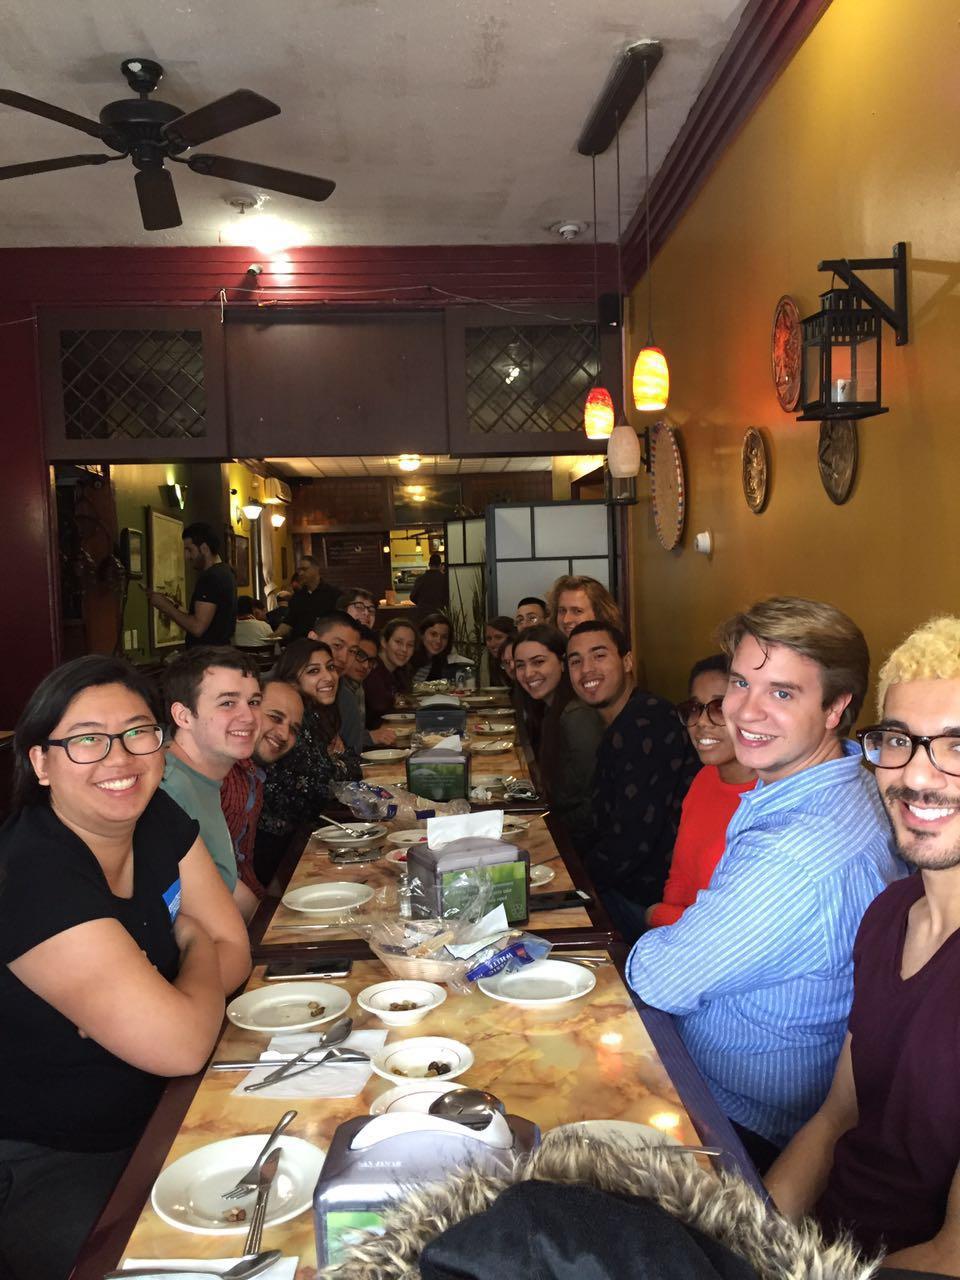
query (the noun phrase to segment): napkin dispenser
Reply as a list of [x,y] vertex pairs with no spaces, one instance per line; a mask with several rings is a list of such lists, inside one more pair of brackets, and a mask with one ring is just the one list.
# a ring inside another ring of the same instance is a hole
[[441,748],[418,750],[406,758],[407,790],[416,795],[439,801],[466,799],[469,794],[469,757],[465,752]]
[[415,728],[418,733],[438,733],[463,736],[465,732],[467,713],[465,708],[461,705],[428,704],[417,709],[415,713]]
[[529,916],[529,852],[505,841],[484,837],[468,836],[450,842],[435,850],[428,844],[418,844],[408,851],[407,869],[413,918],[442,918],[458,914],[470,904],[475,892],[473,885],[461,873],[481,867],[492,880],[492,891],[485,912],[503,903],[509,924],[525,922]]
[[314,1194],[314,1217],[318,1263],[320,1267],[342,1262],[344,1250],[357,1241],[359,1232],[382,1230],[385,1211],[409,1189],[441,1180],[451,1172],[469,1165],[490,1174],[510,1173],[517,1159],[539,1147],[540,1131],[534,1123],[519,1116],[495,1114],[486,1128],[478,1131],[442,1117],[408,1113],[355,1117],[339,1125],[333,1134]]

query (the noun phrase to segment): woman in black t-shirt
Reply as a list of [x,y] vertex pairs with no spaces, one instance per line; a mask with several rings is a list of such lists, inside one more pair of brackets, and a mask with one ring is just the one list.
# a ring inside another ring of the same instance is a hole
[[13,814],[0,831],[0,1141],[0,1275],[18,1280],[64,1280],[159,1098],[164,1079],[201,1069],[220,1029],[225,993],[234,990],[249,972],[249,950],[242,920],[198,834],[198,825],[158,788],[164,767],[163,737],[150,687],[126,662],[107,657],[84,657],[56,669],[37,688],[16,728]]

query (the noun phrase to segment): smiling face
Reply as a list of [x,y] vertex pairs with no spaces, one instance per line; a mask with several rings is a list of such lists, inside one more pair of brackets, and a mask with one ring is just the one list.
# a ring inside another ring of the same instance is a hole
[[416,632],[412,627],[404,625],[395,629],[384,641],[383,646],[385,662],[388,667],[393,670],[405,666],[412,658],[416,645]]
[[281,681],[271,681],[264,690],[261,706],[261,731],[253,754],[256,762],[263,767],[269,767],[293,749],[298,739],[302,723],[304,704],[300,693],[291,685]]
[[177,740],[183,744],[189,740],[188,754],[198,763],[210,769],[212,777],[222,769],[226,773],[235,761],[251,757],[260,729],[260,705],[262,696],[259,682],[256,678],[230,668],[212,666],[204,672],[196,698],[196,714],[182,703],[172,703],[171,716],[176,726]]
[[372,598],[359,598],[346,606],[345,612],[366,626],[373,627],[376,615],[376,606]]
[[377,658],[377,646],[375,641],[361,638],[350,651],[349,662],[345,673],[349,678],[362,683],[370,672]]
[[496,658],[500,648],[509,634],[487,624],[485,630],[485,644],[488,652],[492,657]]
[[310,630],[308,634],[310,639],[321,640],[329,647],[333,655],[333,661],[338,674],[344,674],[350,661],[351,655],[350,651],[355,647],[360,637],[360,632],[344,623],[337,622],[325,629],[322,635]]
[[548,647],[536,642],[520,642],[515,646],[514,655],[516,679],[529,696],[537,700],[549,699],[559,685],[564,670],[561,661]]
[[522,630],[546,621],[546,610],[539,605],[528,602],[518,607],[515,617],[515,623],[517,630]]
[[311,654],[307,663],[298,674],[298,685],[304,697],[324,706],[332,705],[336,698],[339,676],[334,659],[324,649],[317,649]]
[[578,697],[587,704],[599,710],[612,706],[622,701],[630,688],[632,668],[632,654],[620,655],[610,634],[603,631],[589,631],[571,638],[567,651],[567,666],[571,683]]
[[780,644],[762,645],[749,633],[739,643],[733,657],[723,708],[726,721],[732,735],[736,756],[740,763],[755,771],[763,782],[774,782],[837,756],[841,752],[836,733],[844,710],[851,698],[845,693],[824,708],[821,669],[815,661]]
[[721,672],[709,671],[698,675],[691,684],[690,697],[705,706],[695,723],[686,725],[689,737],[703,765],[714,765],[719,769],[736,760],[733,739],[727,724],[716,724],[709,717],[706,706],[716,699],[723,700],[728,689],[728,677]]
[[429,656],[434,657],[444,653],[449,648],[450,634],[450,628],[448,624],[442,623],[437,623],[422,631],[422,641],[424,649]]
[[500,654],[499,659],[502,669],[511,680],[515,679],[514,643],[507,643]]
[[[898,769],[878,768],[875,775],[883,802],[890,816],[899,850],[904,859],[919,869],[932,871],[960,867],[960,777],[944,773],[934,767],[925,748],[920,745],[907,765]],[[889,686],[884,702],[883,726],[922,736],[960,735],[960,679],[927,679]],[[943,763],[952,755],[947,744],[937,744],[934,749]],[[960,754],[958,750],[957,766],[960,770]]]
[[[71,761],[62,747],[31,747],[29,756],[40,784],[50,787],[52,809],[71,830],[114,836],[135,824],[159,785],[164,770],[165,752],[161,750],[142,756],[130,755],[119,741],[112,742],[109,756],[94,764],[77,764]],[[121,684],[89,687],[73,699],[49,736],[61,739],[86,732],[113,733],[155,724],[155,718],[141,697]]]
[[595,619],[595,612],[588,593],[582,589],[561,591],[557,601],[557,616],[556,621],[558,629],[567,635],[581,622]]

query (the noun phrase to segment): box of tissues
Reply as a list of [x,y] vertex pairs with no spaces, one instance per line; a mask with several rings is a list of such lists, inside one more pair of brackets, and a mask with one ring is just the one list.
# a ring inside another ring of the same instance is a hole
[[464,751],[441,747],[418,750],[406,758],[407,789],[414,794],[437,801],[447,801],[457,799],[466,799],[469,794],[469,757]]
[[[477,878],[463,874],[481,867],[492,883],[490,896],[484,909],[488,912],[502,903],[510,925],[526,921],[529,910],[529,853],[504,840],[488,836],[466,835],[433,847],[428,823],[428,842],[413,847],[408,853],[407,868],[411,894],[411,910],[415,918],[438,917],[442,918],[457,914],[474,902],[477,890]],[[454,818],[436,820],[454,822]]]

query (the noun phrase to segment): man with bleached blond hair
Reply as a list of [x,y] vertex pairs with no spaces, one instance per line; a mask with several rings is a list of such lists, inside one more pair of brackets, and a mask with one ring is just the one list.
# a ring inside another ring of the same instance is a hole
[[830,1235],[848,1230],[865,1250],[891,1249],[886,1266],[960,1276],[960,891],[960,617],[939,617],[916,630],[889,656],[879,675],[878,723],[859,733],[863,756],[872,767],[902,857],[919,872],[891,885],[867,908],[854,948],[854,997],[846,1039],[828,1098],[768,1172],[767,1186],[782,1211],[792,1219],[812,1210]]

